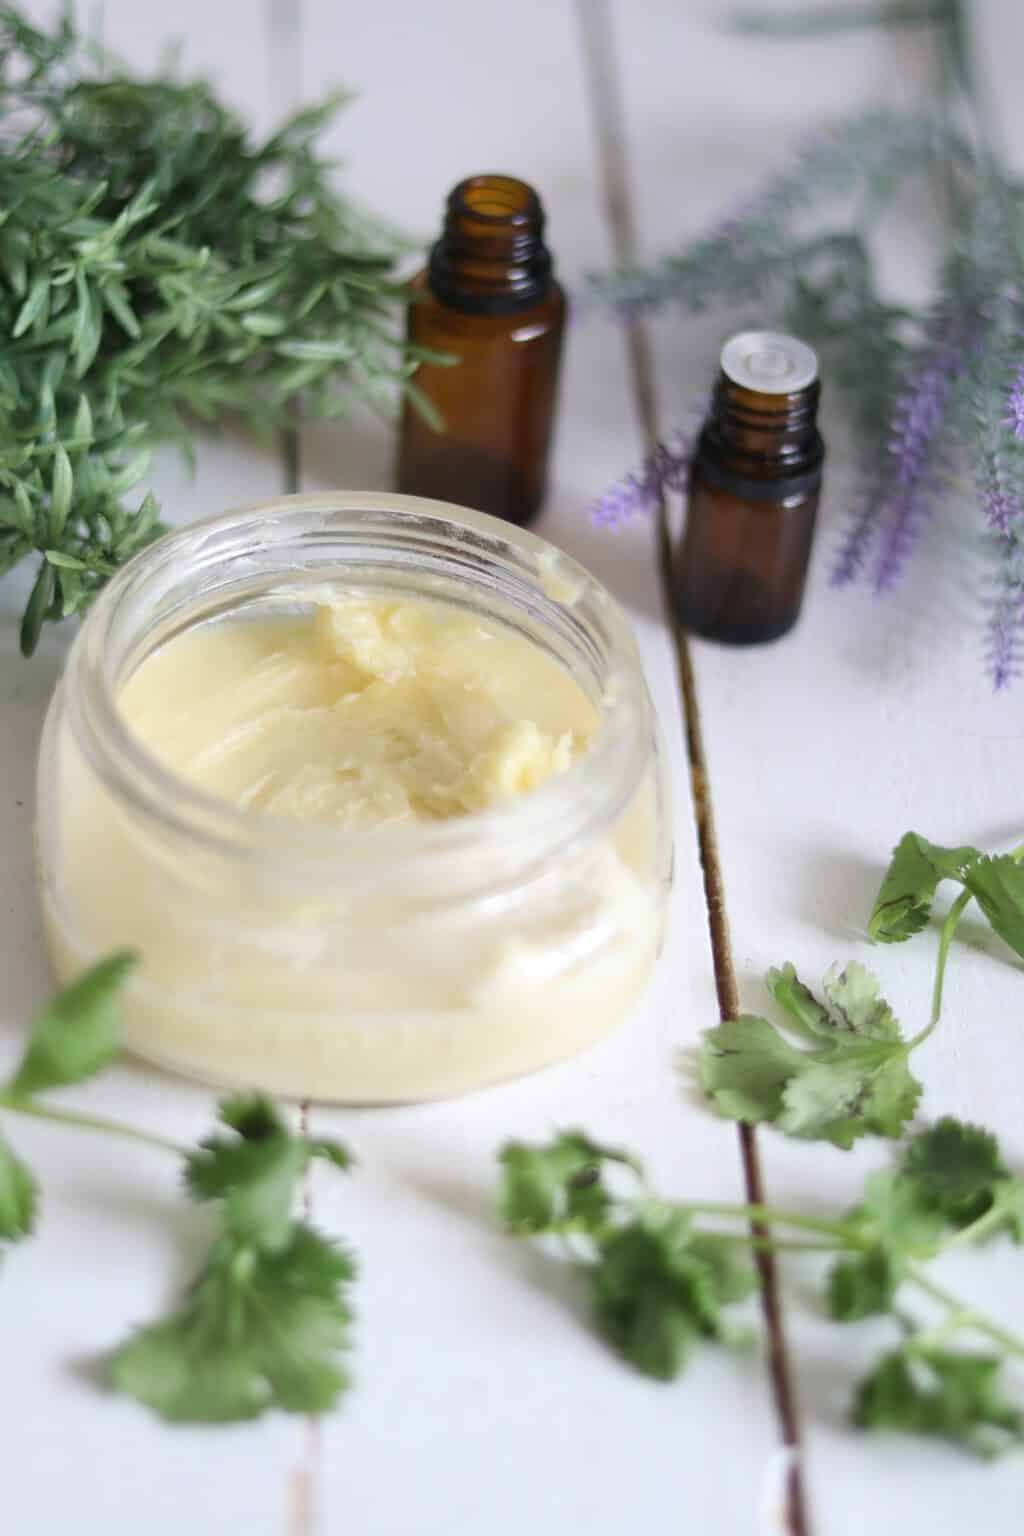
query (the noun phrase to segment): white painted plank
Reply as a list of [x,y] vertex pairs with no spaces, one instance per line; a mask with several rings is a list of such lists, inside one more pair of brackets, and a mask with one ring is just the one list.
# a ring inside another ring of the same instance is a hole
[[[494,1534],[585,1527],[597,1536],[673,1520],[682,1509],[699,1525],[735,1531],[753,1529],[774,1461],[775,1436],[762,1364],[705,1354],[686,1381],[668,1389],[632,1376],[589,1332],[564,1273],[500,1234],[494,1218],[495,1151],[507,1136],[543,1139],[558,1125],[579,1124],[637,1149],[664,1190],[741,1197],[735,1134],[687,1105],[673,1066],[677,1048],[713,1007],[713,988],[671,657],[662,625],[648,531],[637,527],[613,545],[589,528],[586,499],[637,457],[639,440],[627,383],[623,339],[617,326],[597,323],[570,328],[549,503],[537,529],[590,566],[629,607],[665,732],[676,794],[677,880],[665,952],[647,1001],[617,1035],[576,1062],[457,1103],[353,1114],[314,1109],[315,1127],[350,1139],[361,1161],[351,1180],[316,1176],[313,1214],[323,1227],[349,1234],[361,1257],[356,1390],[343,1413],[323,1424],[319,1508],[329,1527],[348,1516],[369,1536],[414,1528],[421,1535],[479,1526]],[[332,8],[310,3],[302,92],[313,97],[341,60],[361,95],[337,136],[358,188],[428,238],[436,230],[446,190],[461,177],[481,168],[506,168],[536,183],[545,199],[556,262],[569,282],[610,256],[573,6],[531,2],[506,13],[453,0],[420,15],[394,0],[375,7],[335,50],[327,46]],[[315,427],[304,434],[304,489],[390,484],[392,443],[385,427],[360,419],[357,427]]]
[[[972,589],[977,574],[964,538],[949,525],[974,515],[965,503],[929,533],[930,545],[895,598],[831,591],[827,571],[853,477],[834,402],[826,417],[831,456],[805,615],[795,634],[765,649],[731,650],[695,641],[694,652],[742,1002],[763,1011],[762,975],[769,966],[791,958],[813,982],[833,959],[858,958],[878,971],[897,1011],[914,1030],[926,1020],[935,950],[934,934],[903,948],[871,949],[864,941],[867,916],[892,844],[910,827],[941,840],[1004,849],[1022,839],[1019,789],[1024,753],[1020,691],[994,699],[983,677]],[[847,110],[870,94],[891,95],[899,67],[924,57],[909,36],[895,44],[881,37],[773,45],[712,36],[663,7],[639,40],[629,7],[619,5],[618,20],[642,238],[647,253],[667,252],[778,165],[787,141],[821,114]],[[844,1420],[854,1381],[893,1335],[869,1325],[842,1329],[815,1316],[807,1271],[793,1274],[787,1325],[804,1423],[814,1528],[845,1536],[872,1526],[911,1533],[969,1529],[983,1507],[985,1530],[999,1536],[1019,1528],[1020,1468],[1013,1458],[992,1469],[926,1442],[860,1436]],[[1024,1166],[1018,1084],[1024,1065],[1024,1040],[1019,1029],[1021,972],[998,942],[971,928],[972,947],[958,946],[951,959],[946,1021],[915,1063],[926,1085],[925,1112],[976,1118],[998,1130],[1015,1165]],[[885,1164],[889,1151],[877,1145],[846,1154],[761,1134],[762,1159],[771,1201],[826,1212],[854,1201],[867,1169]],[[730,323],[720,315],[699,323],[670,314],[654,325],[660,399],[666,424],[712,379],[715,349]],[[960,1258],[942,1277],[1019,1328],[1020,1254]],[[891,276],[904,292],[921,291],[920,230],[889,253]],[[1020,142],[1024,124],[1018,101],[1002,95],[997,106]],[[722,111],[725,80],[741,126],[737,138]],[[982,40],[986,58],[999,47],[990,34]],[[741,151],[730,164],[723,149],[730,141]]]

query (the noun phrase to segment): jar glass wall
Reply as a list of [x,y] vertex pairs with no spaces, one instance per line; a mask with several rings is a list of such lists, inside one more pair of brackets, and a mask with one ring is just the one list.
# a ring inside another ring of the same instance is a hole
[[[114,947],[132,946],[142,958],[123,995],[128,1046],[159,1064],[209,1081],[344,1102],[402,1101],[457,1093],[567,1057],[621,1023],[642,990],[660,943],[672,859],[662,764],[654,719],[629,626],[615,602],[587,573],[537,538],[479,514],[411,497],[339,494],[288,498],[190,526],[146,550],[112,580],[84,621],[48,715],[40,755],[37,841],[45,925],[55,970],[65,980]],[[578,762],[519,801],[443,822],[349,830],[245,812],[194,787],[159,764],[127,729],[116,704],[120,689],[146,656],[197,625],[304,613],[326,589],[439,600],[512,627],[562,664],[599,710],[601,723],[592,746]]]

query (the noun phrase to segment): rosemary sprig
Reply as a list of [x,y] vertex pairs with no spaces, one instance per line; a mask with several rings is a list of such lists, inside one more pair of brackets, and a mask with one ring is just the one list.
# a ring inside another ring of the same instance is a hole
[[203,81],[134,78],[88,53],[68,14],[48,32],[31,25],[14,5],[0,7],[0,335],[0,575],[37,553],[41,558],[22,626],[22,650],[31,654],[44,621],[69,615],[87,604],[109,574],[160,530],[152,497],[124,499],[145,477],[152,445],[166,439],[187,446],[192,423],[233,417],[259,430],[280,423],[295,399],[309,415],[341,415],[358,396],[380,403],[402,387],[420,359],[400,338],[405,291],[394,275],[398,241],[334,190],[332,166],[315,152],[316,137],[342,104],[339,95],[297,114],[266,141],[256,142]]

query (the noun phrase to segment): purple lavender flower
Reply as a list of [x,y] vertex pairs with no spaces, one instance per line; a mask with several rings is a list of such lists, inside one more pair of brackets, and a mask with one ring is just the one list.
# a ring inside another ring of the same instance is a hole
[[963,321],[944,322],[934,343],[929,347],[895,407],[889,446],[889,468],[880,508],[881,544],[875,566],[874,585],[878,593],[888,590],[897,584],[923,524],[934,511],[944,466],[936,451],[954,388],[968,361],[968,338]]
[[863,567],[874,535],[881,534],[874,572],[874,589],[880,593],[897,585],[923,524],[934,510],[944,466],[937,450],[953,390],[967,362],[969,335],[962,318],[939,322],[933,343],[927,347],[899,397],[894,409],[886,462],[878,487],[855,511],[834,563],[831,580],[835,586],[850,582]]
[[1000,567],[997,588],[986,630],[987,666],[996,691],[1005,688],[1021,671],[1022,652],[1024,648],[1024,548],[1016,537],[1011,535],[999,540],[997,548]]
[[1009,427],[1018,440],[1024,440],[1024,364],[1018,368],[1007,398],[1007,414],[1003,419],[1003,425]]
[[639,471],[631,472],[588,506],[593,524],[616,530],[634,517],[655,511],[666,494],[671,491],[680,492],[685,490],[705,407],[704,401],[691,412],[692,425],[675,429],[666,439],[658,443]]
[[985,520],[992,530],[1005,537],[1010,535],[1023,510],[1019,495],[1009,478],[1004,458],[997,448],[990,447],[983,452],[977,478]]
[[864,496],[858,500],[850,516],[845,534],[833,564],[830,576],[830,584],[839,587],[850,584],[863,568],[876,527],[879,510],[879,499],[875,496]]

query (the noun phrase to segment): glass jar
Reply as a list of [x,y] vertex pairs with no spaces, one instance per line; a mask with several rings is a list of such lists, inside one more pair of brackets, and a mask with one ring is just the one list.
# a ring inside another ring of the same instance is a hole
[[[86,617],[49,711],[40,752],[37,842],[44,920],[55,971],[65,981],[113,947],[132,946],[142,958],[122,997],[128,1048],[170,1069],[217,1083],[348,1103],[410,1101],[454,1094],[570,1056],[620,1023],[638,999],[659,947],[671,867],[671,842],[657,729],[629,625],[614,599],[581,568],[534,536],[481,514],[425,500],[363,493],[298,496],[231,513],[172,533],[142,552],[111,580]],[[202,622],[302,613],[325,588],[436,599],[512,626],[563,664],[601,712],[593,746],[572,768],[511,805],[449,820],[352,831],[243,811],[192,786],[160,764],[128,730],[117,707],[118,691],[147,655]]]

